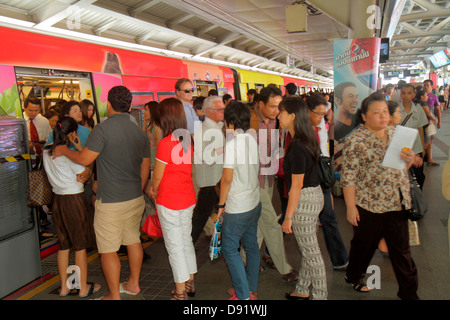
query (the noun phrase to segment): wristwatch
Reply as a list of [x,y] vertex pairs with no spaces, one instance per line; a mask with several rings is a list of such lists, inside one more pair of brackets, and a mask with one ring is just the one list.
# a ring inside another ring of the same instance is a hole
[[221,205],[220,204],[217,206],[220,210],[220,208],[224,208],[225,206],[225,204]]

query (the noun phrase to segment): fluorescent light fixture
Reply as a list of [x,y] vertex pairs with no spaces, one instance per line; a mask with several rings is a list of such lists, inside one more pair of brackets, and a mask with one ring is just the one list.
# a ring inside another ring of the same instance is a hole
[[6,26],[10,25],[11,24],[19,26],[28,27],[32,27],[36,24],[33,22],[31,22],[13,18],[11,18],[4,16],[0,16],[0,24],[4,23],[8,24]]

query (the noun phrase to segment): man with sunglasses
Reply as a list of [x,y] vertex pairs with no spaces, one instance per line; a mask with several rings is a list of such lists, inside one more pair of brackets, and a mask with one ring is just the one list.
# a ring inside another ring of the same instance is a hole
[[193,135],[195,131],[194,126],[195,121],[200,121],[192,105],[193,93],[195,89],[194,88],[192,81],[186,78],[181,78],[176,82],[175,87],[176,97],[182,102],[186,116],[187,128],[191,135]]

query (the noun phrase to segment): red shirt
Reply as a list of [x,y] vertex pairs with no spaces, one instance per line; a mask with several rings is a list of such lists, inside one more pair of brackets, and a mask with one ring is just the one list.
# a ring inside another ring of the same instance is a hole
[[179,210],[188,208],[196,203],[196,196],[191,175],[192,167],[192,143],[189,147],[188,152],[184,152],[180,143],[171,133],[159,142],[156,154],[156,160],[160,161],[166,164],[163,176],[159,186],[156,202],[165,207],[172,210]]

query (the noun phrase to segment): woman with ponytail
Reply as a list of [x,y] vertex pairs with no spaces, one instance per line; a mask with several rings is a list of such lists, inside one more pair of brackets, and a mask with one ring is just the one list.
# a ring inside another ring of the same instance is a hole
[[302,255],[302,261],[297,284],[294,292],[286,293],[286,298],[292,300],[306,300],[310,298],[320,300],[327,299],[327,287],[325,267],[318,242],[316,232],[318,217],[324,205],[324,198],[320,183],[318,172],[318,163],[320,155],[320,150],[318,140],[315,135],[306,103],[300,97],[288,97],[281,102],[279,106],[280,112],[278,116],[281,128],[288,130],[292,138],[285,155],[283,166],[289,194],[289,198],[284,221],[282,227],[283,233],[294,233],[297,242]]
[[81,142],[77,135],[78,124],[72,117],[64,117],[56,125],[53,131],[53,143],[45,147],[43,154],[44,167],[55,195],[52,206],[53,220],[57,233],[59,246],[58,257],[58,267],[61,283],[60,297],[67,296],[73,288],[67,287],[67,270],[69,266],[69,257],[70,249],[75,250],[75,263],[78,268],[76,284],[79,284],[79,296],[83,298],[95,293],[101,289],[101,285],[87,282],[87,256],[86,249],[95,246],[95,239],[92,222],[88,210],[88,205],[84,190],[83,183],[77,181],[77,176],[84,171],[85,167],[70,161],[65,155],[53,159],[52,154],[56,146],[73,144],[81,151]]

